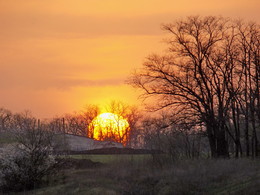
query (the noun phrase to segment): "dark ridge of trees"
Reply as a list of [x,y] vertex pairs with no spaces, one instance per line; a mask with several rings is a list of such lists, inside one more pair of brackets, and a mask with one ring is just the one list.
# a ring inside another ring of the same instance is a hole
[[[41,121],[32,116],[30,112],[26,111],[21,113],[13,113],[7,109],[3,108],[0,108],[0,132],[21,131],[25,129],[31,129],[37,125],[44,125],[50,131],[56,133],[64,133],[83,136],[93,139],[96,124],[91,123],[101,112],[100,107],[96,105],[87,105],[82,111],[71,113],[73,114],[64,114],[64,115],[55,117],[51,119]],[[139,132],[138,122],[141,118],[141,112],[137,107],[128,105],[122,102],[118,101],[112,101],[107,105],[106,112],[110,112],[122,117],[127,120],[129,125],[124,133],[120,139],[116,139],[116,136],[112,134],[108,138],[103,135],[102,140],[119,142],[122,143],[124,142],[124,145],[128,147],[133,147],[139,144],[137,139]],[[120,130],[119,119],[115,119],[118,124],[118,131]]]
[[250,156],[255,157],[259,155],[259,143],[258,139],[260,130],[260,81],[259,77],[260,73],[260,28],[259,24],[253,23],[247,23],[243,21],[236,21],[220,17],[209,16],[207,17],[191,16],[173,23],[163,25],[163,30],[169,33],[170,37],[167,41],[168,51],[163,55],[154,54],[149,56],[144,63],[142,69],[137,71],[129,78],[128,82],[133,86],[142,89],[144,98],[155,98],[158,102],[154,109],[158,110],[167,108],[172,110],[177,116],[204,128],[209,142],[212,157],[227,157],[231,154],[237,157],[244,156]]
[[66,114],[62,116],[56,117],[50,120],[49,123],[51,129],[55,132],[72,134],[77,135],[85,136],[91,138],[93,138],[93,134],[92,129],[94,128],[90,126],[91,122],[94,118],[100,114],[100,110],[98,106],[94,105],[87,105],[84,110],[80,112],[76,112],[72,114]]

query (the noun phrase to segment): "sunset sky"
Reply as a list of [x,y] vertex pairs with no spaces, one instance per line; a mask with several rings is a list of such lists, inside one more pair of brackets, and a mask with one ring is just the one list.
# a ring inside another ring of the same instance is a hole
[[168,23],[189,15],[219,15],[256,21],[260,23],[260,0],[254,0],[118,0],[0,0],[0,106],[18,112],[25,110],[31,110],[34,116],[42,118],[50,118],[54,116],[81,110],[88,104],[106,104],[111,100],[120,100],[130,104],[138,104],[137,98],[139,92],[124,83],[126,79],[134,69],[140,67],[146,56],[154,52],[163,52],[165,48],[162,39],[168,36],[160,29],[161,23]]

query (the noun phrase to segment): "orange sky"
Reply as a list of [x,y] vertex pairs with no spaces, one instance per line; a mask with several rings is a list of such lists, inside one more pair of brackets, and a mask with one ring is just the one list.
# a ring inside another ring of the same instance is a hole
[[0,107],[4,107],[16,112],[22,111],[26,109],[31,110],[34,115],[41,118],[48,118],[65,113],[82,110],[86,104],[106,104],[111,100],[121,100],[130,104],[137,103],[138,92],[123,83],[134,68],[140,67],[146,56],[153,52],[159,52],[164,50],[162,39],[167,35],[160,30],[160,25],[188,15],[218,15],[229,16],[233,18],[243,18],[260,22],[260,0],[121,0],[0,0]]

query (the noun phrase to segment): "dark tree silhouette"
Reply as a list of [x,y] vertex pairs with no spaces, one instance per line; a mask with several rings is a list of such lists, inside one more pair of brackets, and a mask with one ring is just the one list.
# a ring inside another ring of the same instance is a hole
[[[220,17],[206,17],[192,16],[174,23],[163,25],[163,29],[172,35],[167,42],[168,46],[168,52],[164,55],[153,55],[149,56],[143,66],[143,68],[132,75],[128,82],[135,87],[140,88],[144,91],[144,97],[153,97],[157,98],[157,105],[156,109],[171,108],[183,115],[197,121],[205,126],[208,139],[213,157],[229,157],[229,151],[228,138],[242,151],[240,141],[239,128],[236,124],[235,134],[233,130],[234,122],[238,122],[236,117],[240,118],[238,109],[247,105],[244,114],[247,126],[249,123],[249,115],[255,113],[255,105],[250,109],[251,103],[256,101],[259,96],[259,78],[258,73],[251,74],[246,70],[244,75],[238,70],[244,70],[242,65],[240,59],[244,51],[238,49],[242,45],[239,31],[238,24],[230,20]],[[250,42],[248,46],[254,46],[254,55],[255,64],[259,63],[259,25],[255,24],[254,33],[254,42],[257,46]],[[256,120],[252,118],[250,124],[253,129],[254,144],[257,145]],[[244,102],[239,99],[242,91],[246,93],[245,97],[249,97],[253,93],[254,100],[245,99]],[[246,143],[249,143],[247,134],[249,126],[245,128],[245,135]],[[251,84],[246,84],[247,72],[251,78]],[[230,127],[230,112],[233,108],[233,121]],[[245,37],[250,36],[245,33]]]

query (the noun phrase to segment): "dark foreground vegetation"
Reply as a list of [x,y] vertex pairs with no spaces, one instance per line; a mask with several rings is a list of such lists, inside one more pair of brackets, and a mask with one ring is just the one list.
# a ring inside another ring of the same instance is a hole
[[88,159],[88,155],[84,155],[79,158],[67,160],[71,163],[72,161],[74,166],[64,169],[62,176],[47,187],[43,187],[39,189],[27,192],[26,194],[259,194],[260,190],[259,185],[260,178],[259,161],[255,160],[244,159],[234,160],[236,159],[224,160],[189,160],[177,161],[173,163],[165,163],[161,167],[151,156],[149,158],[138,155],[132,155],[132,158],[125,158],[125,155],[113,155],[114,160],[109,163],[102,163],[102,161],[107,162],[106,155],[102,155],[99,164]]

